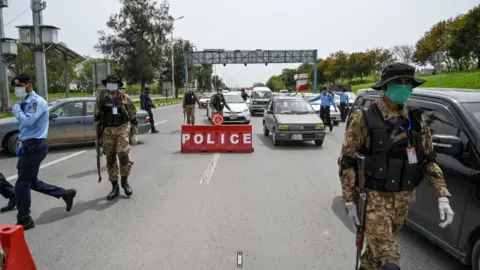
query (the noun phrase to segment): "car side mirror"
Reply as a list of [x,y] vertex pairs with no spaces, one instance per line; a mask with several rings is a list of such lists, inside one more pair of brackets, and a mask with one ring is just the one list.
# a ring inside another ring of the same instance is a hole
[[460,138],[456,136],[448,135],[433,135],[432,138],[434,149],[437,153],[440,153],[452,156],[457,156],[462,154],[463,150],[463,143]]
[[58,118],[58,115],[56,114],[50,114],[49,117],[49,119],[53,119]]
[[273,114],[273,111],[271,110],[266,110],[266,113],[269,114]]

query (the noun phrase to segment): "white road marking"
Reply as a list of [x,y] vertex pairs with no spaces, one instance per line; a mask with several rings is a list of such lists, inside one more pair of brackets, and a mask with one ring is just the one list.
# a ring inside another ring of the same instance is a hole
[[169,120],[164,120],[159,122],[158,122],[154,124],[156,126],[164,123],[168,121]]
[[325,140],[331,143],[338,145],[338,146],[343,147],[343,145],[334,141],[329,139],[326,137],[325,136]]
[[[52,161],[48,163],[44,164],[40,166],[40,169],[44,169],[45,168],[56,164],[66,160],[84,153],[88,151],[86,150],[82,150],[69,155]],[[7,181],[12,181],[18,178],[18,174],[6,178]]]
[[210,182],[211,178],[212,177],[216,166],[220,155],[220,153],[214,153],[205,171],[204,172],[199,184],[207,184]]
[[180,103],[178,104],[174,104],[160,107],[152,109],[153,110],[157,110],[169,108],[176,107],[182,104]]

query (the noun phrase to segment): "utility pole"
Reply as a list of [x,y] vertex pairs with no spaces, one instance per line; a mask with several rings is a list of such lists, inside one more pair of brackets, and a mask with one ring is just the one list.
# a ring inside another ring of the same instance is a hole
[[[0,46],[0,103],[0,111],[8,111],[10,107],[10,100],[8,82],[7,70],[5,60],[4,53],[2,50],[4,46]],[[0,38],[3,39],[5,38],[4,24],[3,15],[3,8],[9,7],[6,0],[2,0],[0,3]]]
[[175,53],[174,48],[175,48],[174,45],[173,27],[173,23],[176,21],[184,18],[184,16],[181,16],[173,20],[172,22],[171,41],[172,45],[171,43],[172,48],[171,49],[172,53],[171,53],[172,71],[171,77],[172,83],[172,95],[175,95],[175,73],[174,54]]
[[48,101],[48,94],[46,68],[45,50],[44,46],[42,42],[42,32],[41,27],[43,24],[43,17],[42,12],[46,7],[46,2],[39,0],[31,0],[31,5],[33,21],[34,33],[34,52],[35,60],[36,82],[36,90],[38,94]]

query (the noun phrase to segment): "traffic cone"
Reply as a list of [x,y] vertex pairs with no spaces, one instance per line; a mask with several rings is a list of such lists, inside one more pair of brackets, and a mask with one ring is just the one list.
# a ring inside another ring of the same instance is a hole
[[0,241],[4,251],[6,255],[7,261],[1,270],[36,270],[36,267],[25,239],[24,234],[23,226],[15,225],[0,225]]

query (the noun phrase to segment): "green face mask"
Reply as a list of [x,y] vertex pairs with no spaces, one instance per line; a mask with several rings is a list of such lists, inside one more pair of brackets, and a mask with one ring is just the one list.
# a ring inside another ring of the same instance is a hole
[[413,85],[411,84],[401,85],[393,84],[387,86],[387,90],[385,94],[385,96],[389,98],[391,101],[397,104],[402,104],[406,102],[411,97],[413,89]]

